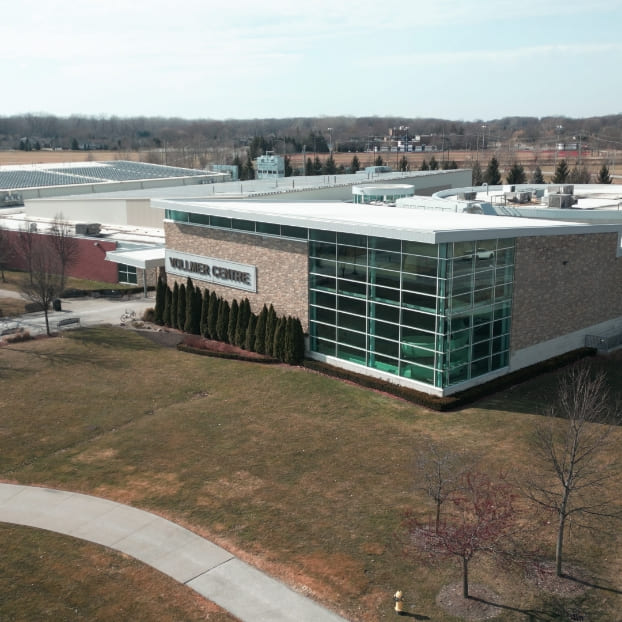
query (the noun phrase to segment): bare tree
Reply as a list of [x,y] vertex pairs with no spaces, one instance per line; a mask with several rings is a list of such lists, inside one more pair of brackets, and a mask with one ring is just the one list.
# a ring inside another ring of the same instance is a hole
[[460,559],[462,567],[463,598],[469,598],[469,563],[478,553],[494,553],[498,551],[500,543],[513,531],[518,517],[518,512],[514,504],[515,498],[512,488],[501,475],[498,480],[491,480],[486,474],[470,471],[466,471],[461,478],[459,491],[454,491],[448,498],[451,507],[438,526],[433,522],[422,521],[412,514],[406,517],[405,524],[412,544],[433,556],[452,556]]
[[435,527],[438,532],[441,516],[441,507],[451,494],[455,492],[459,484],[461,467],[458,455],[432,442],[428,442],[425,450],[418,455],[416,465],[416,487],[423,491],[434,501],[436,510]]
[[[15,243],[14,250],[17,255],[21,260],[25,270],[29,277],[32,273],[32,264],[33,248],[35,247],[37,234],[32,229],[30,224],[26,223],[26,225],[18,231]],[[36,225],[34,225],[35,231],[36,229]]]
[[616,495],[620,491],[617,486],[610,485],[620,473],[619,465],[604,464],[605,454],[612,441],[611,433],[614,428],[609,424],[619,420],[619,414],[613,404],[604,371],[593,372],[587,362],[572,366],[561,378],[556,402],[549,410],[547,419],[537,427],[534,438],[534,468],[527,483],[526,494],[533,502],[555,514],[557,528],[555,558],[557,576],[562,576],[563,549],[565,536],[571,518],[576,516],[575,526],[593,528],[604,518],[621,516]]
[[47,335],[51,335],[48,314],[52,303],[62,290],[62,278],[60,272],[61,268],[58,256],[49,239],[42,237],[32,248],[30,256],[30,272],[23,280],[20,286],[22,296],[41,307],[44,313]]
[[58,213],[55,218],[51,230],[51,244],[57,255],[60,266],[61,286],[60,291],[64,290],[67,274],[67,270],[76,263],[79,255],[79,241],[74,237],[70,226],[68,222],[64,220],[62,213]]

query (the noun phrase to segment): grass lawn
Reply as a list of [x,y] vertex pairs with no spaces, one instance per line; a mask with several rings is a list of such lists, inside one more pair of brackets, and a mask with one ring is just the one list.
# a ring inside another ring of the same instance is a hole
[[[115,283],[100,282],[72,277],[67,277],[65,285],[66,289],[82,289],[86,290],[107,289],[131,289],[131,286]],[[3,289],[18,292],[20,291],[20,284],[27,274],[26,272],[12,271],[4,271],[4,280],[0,280],[0,289]]]
[[[555,375],[547,375],[455,413],[438,413],[298,368],[270,366],[196,356],[156,346],[138,334],[121,329],[99,328],[66,332],[63,338],[22,343],[0,348],[0,476],[4,481],[49,486],[98,495],[158,513],[211,539],[353,620],[372,621],[393,617],[391,596],[398,589],[404,590],[408,610],[441,622],[459,619],[446,614],[435,601],[442,587],[460,581],[460,564],[452,559],[431,566],[423,560],[403,556],[400,523],[407,507],[433,510],[414,483],[414,462],[428,439],[442,440],[447,447],[478,459],[481,468],[493,473],[503,469],[519,479],[530,460],[529,435],[555,388]],[[567,561],[586,569],[592,582],[600,586],[561,601],[544,593],[517,568],[493,566],[483,558],[471,563],[471,583],[490,586],[504,608],[497,620],[525,621],[527,609],[536,612],[539,620],[557,620],[562,609],[577,608],[592,622],[615,620],[621,608],[622,540],[619,531],[595,537],[573,532],[567,546]],[[28,595],[33,607],[43,611],[75,581],[71,550],[65,538],[20,530],[17,537],[5,528],[0,534],[3,541],[22,541],[24,546],[4,547],[3,576],[19,565],[22,553],[44,545],[67,570],[65,587],[61,576],[53,590]],[[103,601],[125,584],[103,570],[117,567],[119,555],[81,544],[75,555],[84,560],[101,557]],[[136,579],[121,600],[147,597],[159,574],[134,565],[126,571]],[[554,533],[543,524],[535,538],[545,558],[552,556]],[[193,619],[201,610],[192,591],[187,590],[189,610],[159,619]],[[19,619],[19,607],[5,590],[0,618]],[[44,581],[49,571],[32,564],[33,582]],[[620,387],[619,357],[608,362]],[[153,589],[151,606],[157,607],[159,592]],[[619,450],[622,446],[622,430],[615,430]],[[92,611],[88,619],[111,619]],[[131,619],[158,620],[153,614],[142,616]]]

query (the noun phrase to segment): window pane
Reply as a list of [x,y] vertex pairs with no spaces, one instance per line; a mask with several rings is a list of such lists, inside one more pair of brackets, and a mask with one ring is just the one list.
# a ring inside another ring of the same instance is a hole
[[402,286],[404,290],[414,291],[431,295],[435,295],[437,292],[437,279],[423,276],[418,276],[414,277],[411,275],[403,274],[403,282]]
[[399,343],[391,341],[376,338],[370,341],[370,350],[371,350],[377,353],[392,357],[396,359],[399,357]]
[[309,252],[310,256],[325,259],[329,259],[333,260],[336,259],[336,246],[337,245],[323,242],[310,242],[309,247]]
[[356,282],[339,279],[338,284],[338,290],[339,294],[343,294],[353,296],[366,297],[367,287],[365,282]]
[[336,343],[322,340],[315,337],[312,337],[310,341],[311,346],[311,350],[328,356],[336,356]]
[[310,304],[322,306],[334,309],[336,308],[336,295],[324,292],[311,290],[309,294],[310,298]]
[[377,301],[381,301],[389,303],[399,304],[400,300],[400,291],[397,289],[391,289],[383,287],[371,286],[371,294],[373,299]]
[[194,224],[210,225],[210,216],[208,215],[191,213],[187,216],[189,216],[189,221]]
[[425,383],[432,384],[434,380],[434,370],[431,368],[423,367],[419,365],[411,364],[402,367],[401,376]]
[[310,258],[309,263],[309,271],[313,273],[326,274],[324,275],[335,276],[336,274],[336,269],[337,263],[334,261],[332,261]]
[[309,277],[309,287],[317,289],[326,289],[334,291],[336,287],[336,279],[321,275],[315,275],[311,274]]
[[338,316],[337,322],[339,326],[345,328],[358,331],[365,332],[367,328],[366,318],[364,316],[345,314],[347,313],[339,313]]
[[370,248],[387,250],[397,252],[399,253],[401,250],[401,241],[396,239],[390,238],[386,238],[371,236],[369,239],[369,244]]
[[353,362],[365,365],[366,361],[366,354],[364,350],[363,351],[341,344],[337,344],[337,357]]
[[424,257],[408,255],[404,255],[402,264],[402,268],[404,272],[412,273],[430,276],[437,276],[438,263],[436,259]]
[[411,292],[403,292],[403,304],[404,306],[432,312],[436,312],[436,298],[431,296],[426,296],[422,294]]
[[380,371],[397,374],[398,370],[398,361],[392,358],[376,354],[370,364],[371,366]]
[[337,240],[339,244],[341,244],[353,246],[357,246],[365,248],[367,247],[367,236],[363,235],[349,233],[345,233],[337,232]]
[[399,325],[395,324],[391,324],[378,321],[370,321],[370,332],[379,337],[391,339],[398,341],[400,337],[399,332]]
[[491,368],[491,362],[489,357],[473,362],[471,366],[471,377],[475,377],[489,372]]
[[391,287],[400,289],[400,276],[399,272],[391,271],[385,269],[375,268],[370,268],[370,283],[374,283],[378,285]]
[[340,262],[337,262],[337,275],[343,278],[358,281],[367,281],[367,271],[364,265]]
[[473,346],[472,355],[474,360],[490,356],[490,351],[491,341],[486,341],[484,342],[478,343]]
[[231,218],[228,218],[216,216],[211,216],[210,219],[211,226],[215,227],[226,228],[231,228]]
[[413,327],[425,330],[433,333],[435,330],[436,319],[434,315],[416,312],[417,311],[406,310],[402,310],[402,324],[406,326],[403,327],[403,332],[407,332],[409,327]]
[[302,239],[307,239],[307,229],[305,228],[286,225],[281,225],[281,235],[286,237],[290,237]]
[[400,311],[398,307],[373,303],[370,303],[370,308],[369,312],[370,318],[374,318],[388,322],[399,323],[399,317]]
[[336,324],[336,314],[335,310],[318,307],[312,307],[312,311],[313,317],[316,321],[331,324]]
[[326,339],[330,340],[335,341],[336,337],[336,327],[322,324],[318,324],[313,322],[311,325],[311,335],[315,337]]
[[255,232],[255,222],[253,221],[237,219],[232,219],[232,228],[240,230]]
[[256,233],[262,233],[272,235],[280,235],[280,225],[276,224],[257,222],[256,225]]
[[430,257],[437,257],[437,246],[434,244],[429,244],[417,242],[409,241],[403,241],[403,252],[416,255],[420,255]]
[[331,231],[327,231],[311,229],[309,232],[310,239],[313,240],[329,242],[336,243],[336,233]]
[[337,302],[339,311],[343,311],[349,313],[365,316],[366,314],[366,302],[363,300],[343,297],[339,297]]

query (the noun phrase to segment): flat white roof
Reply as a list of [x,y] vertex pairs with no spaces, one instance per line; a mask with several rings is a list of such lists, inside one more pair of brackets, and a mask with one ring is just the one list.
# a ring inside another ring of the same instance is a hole
[[448,242],[542,235],[559,235],[606,232],[622,232],[622,225],[603,224],[599,225],[573,222],[460,213],[451,213],[385,206],[374,206],[333,201],[319,202],[288,202],[266,201],[257,202],[235,201],[174,201],[154,199],[151,204],[153,208],[168,209],[231,218],[318,229],[416,241],[433,244]]
[[[89,197],[96,200],[107,199],[120,199],[159,198],[173,200],[216,200],[231,197],[234,201],[246,197],[297,192],[303,190],[315,190],[360,185],[372,185],[403,181],[417,185],[417,179],[436,178],[441,186],[445,177],[450,177],[462,169],[451,169],[449,170],[397,172],[385,173],[367,173],[363,171],[355,174],[286,177],[278,178],[229,181],[215,183],[153,187],[141,189],[123,189],[98,193]],[[70,195],[58,197],[58,201],[77,200],[84,200],[84,194]],[[207,171],[206,175],[218,175]]]

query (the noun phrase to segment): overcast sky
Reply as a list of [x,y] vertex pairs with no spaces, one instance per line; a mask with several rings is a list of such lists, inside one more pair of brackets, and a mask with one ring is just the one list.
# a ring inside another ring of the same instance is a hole
[[346,115],[359,116],[437,117],[456,120],[489,120],[511,115],[583,117],[622,113],[622,37],[622,0],[357,0],[218,0],[0,0],[0,74],[2,78],[0,115],[44,112],[62,116],[77,114],[92,116],[155,116],[216,119]]

